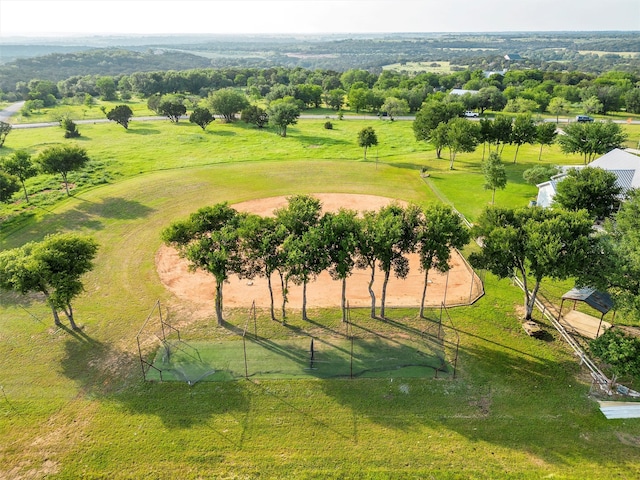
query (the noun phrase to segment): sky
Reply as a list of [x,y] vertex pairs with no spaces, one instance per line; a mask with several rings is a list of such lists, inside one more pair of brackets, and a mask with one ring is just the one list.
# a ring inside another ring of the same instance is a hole
[[320,33],[465,32],[536,31],[640,31],[640,0],[317,0],[0,0],[0,37],[33,36],[132,34],[174,34],[195,33],[199,34]]

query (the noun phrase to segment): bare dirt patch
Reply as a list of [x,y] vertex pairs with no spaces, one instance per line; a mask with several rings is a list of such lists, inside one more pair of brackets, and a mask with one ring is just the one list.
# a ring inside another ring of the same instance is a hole
[[[196,308],[212,312],[214,308],[215,279],[204,271],[189,272],[188,262],[180,257],[175,249],[163,245],[156,254],[156,266],[161,281],[178,299],[187,300]],[[448,305],[468,304],[482,294],[482,284],[457,252],[453,252],[451,262],[452,268],[448,274],[430,271],[426,302],[429,306],[437,306],[444,302]],[[416,254],[409,257],[410,273],[406,279],[391,278],[387,290],[387,307],[411,307],[419,305],[422,293],[424,274],[419,268],[419,258]],[[224,307],[249,307],[254,300],[258,308],[268,308],[270,302],[266,278],[241,280],[233,275],[224,287]],[[370,195],[340,194],[313,194],[322,201],[324,211],[335,211],[342,207],[359,211],[376,210],[393,202],[391,198]],[[307,287],[308,308],[339,306],[341,282],[332,280],[328,273],[324,272]],[[371,273],[367,270],[356,270],[347,281],[347,297],[351,307],[365,307],[371,304],[367,286]],[[287,197],[271,197],[232,205],[239,211],[250,212],[265,216],[273,215],[273,210],[287,205]],[[302,305],[302,287],[290,285],[289,306],[295,309]],[[278,279],[275,275],[272,279],[276,305],[282,298]],[[378,302],[381,294],[382,273],[377,271],[374,289]]]

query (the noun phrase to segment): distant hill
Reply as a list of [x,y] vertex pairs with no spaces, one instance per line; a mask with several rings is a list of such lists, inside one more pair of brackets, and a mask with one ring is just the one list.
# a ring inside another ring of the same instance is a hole
[[0,66],[0,89],[14,90],[16,82],[37,79],[57,81],[78,75],[117,75],[148,71],[185,70],[195,68],[258,67],[263,68],[276,66],[343,71],[355,68],[381,70],[383,66],[397,63],[447,61],[462,68],[496,70],[511,66],[504,63],[505,54],[516,54],[522,59],[517,67],[559,71],[583,71],[597,74],[610,70],[640,71],[640,35],[636,32],[506,32],[502,33],[441,33],[294,35],[187,35],[67,37],[54,39],[1,39],[2,61],[9,61]]
[[184,52],[172,51],[157,49],[146,52],[142,52],[120,49],[94,49],[86,51],[71,53],[52,53],[48,55],[28,58],[22,58],[0,66],[0,88],[13,90],[17,82],[35,79],[58,81],[74,76],[97,75],[106,75],[113,76],[141,71],[155,71],[180,70],[211,67],[210,61],[204,57]]

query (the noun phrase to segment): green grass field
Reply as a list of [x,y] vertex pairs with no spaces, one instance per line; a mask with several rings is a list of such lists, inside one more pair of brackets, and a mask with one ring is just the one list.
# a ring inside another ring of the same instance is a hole
[[[216,328],[212,305],[210,317],[197,316],[195,306],[178,300],[161,285],[154,263],[162,228],[203,206],[222,201],[236,202],[263,197],[320,192],[370,193],[425,204],[438,199],[428,182],[472,220],[491,199],[491,193],[481,189],[480,152],[460,156],[453,171],[426,145],[414,142],[410,122],[374,122],[381,144],[365,162],[355,140],[358,130],[371,123],[358,120],[337,122],[333,132],[322,129],[323,121],[303,120],[285,138],[235,125],[214,124],[205,133],[194,125],[139,121],[128,133],[115,124],[81,126],[81,143],[99,167],[91,174],[75,176],[73,197],[10,206],[11,219],[0,226],[0,248],[11,248],[53,232],[70,230],[91,234],[101,245],[94,270],[84,278],[86,291],[73,304],[82,332],[54,328],[50,313],[39,297],[0,293],[0,478],[221,479],[283,478],[456,479],[579,479],[634,478],[640,476],[640,420],[606,420],[590,395],[590,378],[552,327],[543,323],[550,337],[542,342],[526,336],[518,318],[523,295],[508,282],[485,275],[485,296],[471,306],[449,310],[460,339],[456,375],[396,378],[284,379],[255,378],[216,382],[143,382],[135,335],[158,298],[187,342],[236,342],[247,321],[247,309],[225,310],[225,326]],[[265,312],[258,312],[258,334],[281,346],[297,331],[342,330],[339,309],[310,309],[307,323],[292,309],[287,328],[270,320]],[[497,205],[525,205],[536,191],[521,180],[521,170],[537,163],[538,147],[522,148],[516,165],[508,163],[513,151],[506,147],[504,157],[510,177],[507,188],[496,195]],[[356,310],[354,323],[392,339],[400,328],[420,332],[426,327],[414,309],[389,309],[389,321],[368,319],[366,310]],[[25,147],[35,153],[46,145],[64,142],[61,129],[13,130],[2,153]],[[555,146],[543,154],[543,163],[582,163],[581,158],[563,156]],[[444,352],[450,369],[454,353],[447,343]],[[285,351],[308,353],[304,342]],[[29,184],[38,198],[38,182],[51,182],[43,177]],[[150,342],[142,347],[152,356],[159,346]],[[431,176],[423,180],[419,170],[426,165]]]

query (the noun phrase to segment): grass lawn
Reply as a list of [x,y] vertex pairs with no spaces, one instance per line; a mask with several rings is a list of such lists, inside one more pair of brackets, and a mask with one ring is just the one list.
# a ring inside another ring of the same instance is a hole
[[[111,124],[82,126],[80,143],[101,167],[84,179],[78,175],[73,197],[29,209],[13,205],[22,216],[1,226],[0,248],[11,248],[55,231],[70,230],[91,234],[100,244],[95,269],[85,277],[86,292],[73,303],[82,332],[54,329],[51,315],[39,297],[0,293],[0,478],[179,478],[302,478],[575,479],[634,478],[640,476],[640,420],[606,420],[589,394],[590,380],[569,349],[547,324],[548,339],[540,342],[525,335],[518,314],[523,295],[508,282],[485,275],[486,295],[472,306],[449,310],[457,335],[448,329],[445,356],[450,365],[456,355],[451,345],[460,336],[456,378],[253,379],[195,384],[143,382],[135,336],[156,300],[160,299],[188,341],[236,341],[247,320],[247,309],[227,310],[225,327],[215,327],[214,312],[204,319],[195,315],[193,306],[172,296],[160,283],[154,261],[163,227],[205,205],[281,195],[321,192],[370,193],[423,204],[437,200],[437,195],[420,176],[420,168],[427,165],[431,183],[472,220],[490,200],[492,193],[481,189],[480,153],[460,155],[453,171],[425,145],[414,142],[409,122],[373,122],[381,144],[364,162],[355,141],[358,131],[371,122],[352,121],[334,122],[334,131],[323,130],[323,120],[306,120],[291,128],[287,139],[235,125],[212,124],[205,133],[193,125],[164,122],[137,123],[128,131]],[[287,328],[270,320],[265,312],[258,312],[258,332],[283,343],[291,330],[340,329],[339,309],[310,309],[311,326],[292,310]],[[522,148],[516,165],[508,164],[509,185],[495,196],[497,205],[526,204],[536,190],[517,178],[525,167],[537,164],[538,147]],[[356,312],[358,325],[389,335],[400,328],[422,331],[426,324],[413,309],[389,309],[390,321],[369,320],[365,311]],[[61,129],[13,130],[4,151],[25,147],[35,153],[46,145],[63,142]],[[544,154],[542,162],[581,163],[581,159],[562,156],[554,147]],[[99,170],[110,178],[106,184],[92,180]],[[152,355],[155,347],[151,343],[142,346]]]

